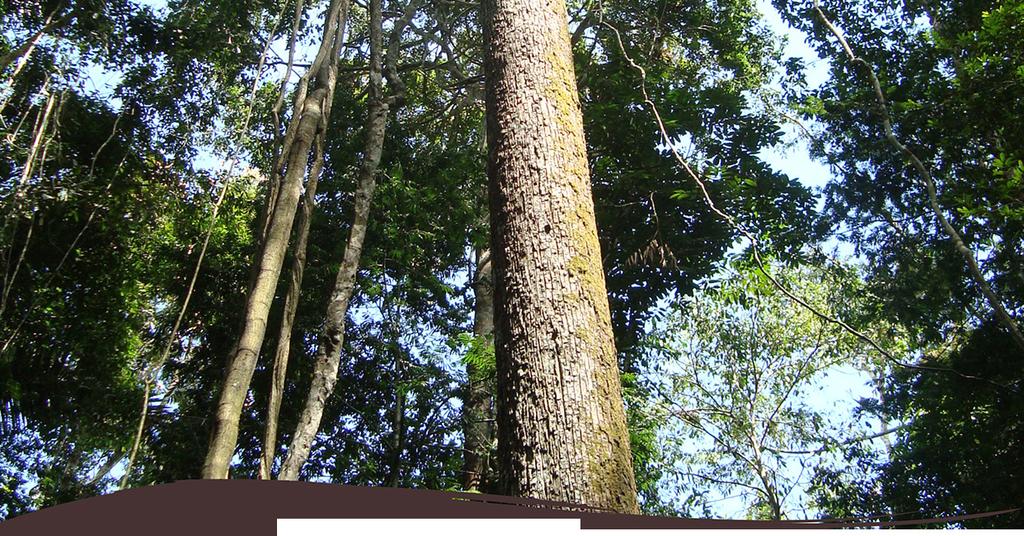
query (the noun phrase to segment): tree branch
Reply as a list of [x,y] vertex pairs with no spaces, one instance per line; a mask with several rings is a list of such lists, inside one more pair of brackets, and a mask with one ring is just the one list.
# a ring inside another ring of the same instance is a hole
[[885,139],[913,165],[927,191],[929,204],[932,211],[955,248],[965,259],[973,279],[992,308],[999,321],[1004,325],[1019,348],[1024,350],[1024,337],[1013,318],[1009,315],[1000,298],[985,279],[974,253],[967,247],[962,238],[945,216],[938,201],[935,183],[929,170],[916,154],[899,140],[894,132],[886,98],[874,69],[868,61],[854,54],[851,47],[839,30],[826,16],[820,7],[819,0],[814,0],[814,9],[822,22],[837,39],[851,62],[862,65],[869,78],[877,101],[877,105],[881,118]]

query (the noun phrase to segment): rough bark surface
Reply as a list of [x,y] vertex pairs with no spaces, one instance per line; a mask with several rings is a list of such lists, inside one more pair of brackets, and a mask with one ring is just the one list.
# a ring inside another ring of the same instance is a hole
[[329,10],[322,44],[310,72],[316,75],[316,88],[307,94],[305,89],[308,77],[301,79],[295,116],[294,141],[288,145],[285,172],[266,231],[258,264],[258,271],[249,291],[242,330],[230,360],[216,410],[211,440],[202,471],[203,478],[212,479],[228,478],[229,468],[237,442],[239,419],[266,332],[268,314],[273,301],[295,217],[312,146],[323,117],[324,107],[329,95],[326,78],[319,72],[324,63],[336,61],[330,53],[336,49],[340,11],[342,0],[333,0]]
[[483,0],[492,227],[492,257],[496,282],[496,353],[498,373],[498,431],[500,475],[503,493],[578,503],[629,513],[639,512],[629,440],[596,227],[580,106],[575,82],[564,1],[560,0]]
[[[494,427],[491,422],[493,410],[492,405],[492,381],[480,378],[475,365],[467,363],[468,384],[463,416],[464,454],[462,473],[462,487],[466,490],[480,490],[488,479],[489,467],[488,453],[494,437]],[[489,249],[477,250],[476,275],[474,283],[474,335],[476,339],[492,344],[494,339],[494,287],[493,274]]]

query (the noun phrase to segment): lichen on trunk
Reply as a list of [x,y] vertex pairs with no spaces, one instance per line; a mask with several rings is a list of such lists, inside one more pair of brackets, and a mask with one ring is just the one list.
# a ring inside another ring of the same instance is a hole
[[496,286],[496,354],[498,374],[498,428],[500,475],[503,493],[564,501],[629,513],[639,512],[626,421],[596,227],[580,106],[576,88],[564,2],[533,0],[485,0],[483,6],[492,226],[492,249]]

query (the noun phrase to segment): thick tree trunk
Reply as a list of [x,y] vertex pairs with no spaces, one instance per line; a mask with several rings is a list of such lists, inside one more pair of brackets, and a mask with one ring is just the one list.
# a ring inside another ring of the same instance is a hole
[[504,493],[578,503],[630,513],[639,512],[628,433],[597,234],[581,114],[573,68],[564,2],[535,0],[483,0],[492,227],[492,256],[496,285],[496,353],[498,373],[498,429],[500,476]]
[[326,20],[323,41],[310,73],[316,75],[316,89],[307,94],[304,90],[309,78],[300,79],[301,87],[297,98],[302,98],[291,121],[298,122],[294,129],[294,141],[288,144],[285,172],[263,242],[258,273],[251,287],[247,301],[244,324],[229,363],[224,385],[218,402],[211,441],[202,472],[203,478],[227,478],[237,440],[240,416],[264,338],[269,311],[273,301],[293,224],[303,180],[306,173],[311,148],[324,117],[326,102],[332,97],[328,87],[328,78],[320,71],[326,65],[327,71],[336,59],[333,54],[338,47],[340,16],[343,0],[332,0]]
[[[278,478],[282,480],[297,480],[301,469],[307,460],[320,425],[326,403],[336,383],[344,337],[347,311],[354,289],[366,231],[372,197],[376,186],[376,174],[380,163],[389,111],[392,104],[400,100],[394,96],[385,98],[383,94],[382,23],[381,0],[370,0],[370,74],[369,103],[364,158],[358,175],[353,212],[353,220],[343,259],[338,272],[320,340],[310,389]],[[400,33],[411,18],[411,10],[394,27],[388,49],[388,63],[393,65],[393,57],[397,52]]]
[[[475,366],[470,363],[467,367],[468,382],[466,398],[463,405],[464,459],[462,471],[462,487],[466,490],[479,490],[489,479],[489,463],[488,455],[494,435],[494,428],[492,424],[492,380],[480,378]],[[476,276],[473,286],[474,290],[474,337],[493,345],[494,319],[494,289],[493,274],[489,249],[477,249]]]

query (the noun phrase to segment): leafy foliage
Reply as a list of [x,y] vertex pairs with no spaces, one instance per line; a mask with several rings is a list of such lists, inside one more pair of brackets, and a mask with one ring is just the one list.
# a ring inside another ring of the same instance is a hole
[[[648,341],[657,363],[646,375],[660,403],[657,411],[667,423],[658,436],[668,484],[675,487],[677,499],[688,498],[706,513],[711,503],[724,500],[740,501],[752,517],[779,519],[797,513],[809,505],[800,503],[809,469],[821,464],[820,459],[846,430],[829,424],[820,403],[812,401],[826,374],[842,369],[862,370],[871,367],[871,357],[861,341],[787,298],[757,271],[738,272],[672,304],[662,320],[655,322]],[[851,299],[848,295],[836,294],[835,273],[820,269],[802,268],[783,271],[785,281],[800,281],[804,298],[820,310],[832,312],[829,304]]]
[[[1003,455],[1017,450],[1019,367],[1018,348],[1010,348],[1006,332],[994,322],[990,308],[928,206],[926,191],[911,167],[884,140],[877,107],[862,64],[853,64],[838,53],[838,45],[806,2],[777,1],[788,21],[810,33],[812,45],[831,62],[831,80],[815,90],[793,88],[791,95],[806,117],[818,123],[814,150],[840,173],[826,189],[826,213],[868,263],[868,288],[880,299],[876,314],[901,324],[911,336],[907,355],[920,355],[925,363],[953,368],[961,374],[895,370],[884,382],[889,393],[878,414],[906,425],[888,458],[861,457],[864,472],[855,477],[837,472],[822,472],[822,496],[830,512],[893,513],[912,511],[938,515],[989,510],[1015,494],[1014,487],[992,475],[1013,474],[1016,462]],[[896,135],[920,157],[935,177],[940,208],[980,261],[985,277],[1010,311],[1019,312],[1022,302],[1020,192],[1017,167],[1022,148],[1020,54],[1021,2],[955,0],[935,2],[822,2],[823,12],[844,32],[855,54],[864,59],[877,74],[890,107]],[[1006,516],[967,524],[1019,526],[1019,517]]]
[[[603,257],[641,502],[646,513],[712,515],[715,499],[745,490],[741,503],[752,518],[796,515],[807,491],[823,513],[841,516],[965,513],[1020,503],[1021,361],[930,212],[922,184],[882,137],[877,106],[861,65],[847,61],[806,0],[774,0],[782,15],[829,61],[830,77],[821,87],[808,87],[751,0],[619,0],[569,3],[569,20]],[[143,407],[148,425],[126,486],[198,477],[216,399],[241,317],[277,140],[292,118],[287,103],[320,30],[324,2],[240,1],[178,1],[148,7],[133,1],[7,1],[0,4],[0,54],[13,60],[0,75],[0,262],[4,266],[0,326],[0,517],[112,490],[119,482]],[[455,489],[461,480],[461,403],[468,381],[493,377],[495,354],[484,338],[467,337],[473,318],[472,252],[488,245],[480,36],[475,7],[457,2],[423,1],[403,34],[395,67],[406,87],[404,104],[389,127],[338,379],[303,477],[332,482]],[[879,74],[897,133],[934,172],[941,208],[981,260],[985,276],[1015,315],[1024,307],[1023,207],[1024,5],[1020,0],[824,1],[821,7]],[[286,445],[309,384],[319,329],[350,224],[367,111],[367,13],[353,2],[327,136],[280,423]],[[713,202],[755,233],[786,285],[863,331],[903,361],[954,369],[955,373],[899,368],[868,351],[862,342],[786,299],[745,259],[726,264],[740,237],[707,206],[702,192],[668,155],[649,109],[642,101],[636,64],[676,146],[704,179]],[[837,428],[807,402],[826,371],[841,364],[868,371],[878,393],[851,416],[864,426],[891,425],[883,439],[861,441],[849,423]],[[786,104],[811,128],[813,152],[837,173],[822,196],[773,168],[763,154],[782,143]],[[275,345],[273,334],[266,339],[243,414],[233,477],[256,477]],[[852,244],[865,270],[830,263],[814,246],[827,238]],[[147,401],[142,374],[171,343]],[[287,282],[282,282],[267,327],[276,334]],[[292,27],[298,43],[293,73],[284,72]],[[198,251],[209,230],[211,243],[190,292]],[[189,291],[191,300],[174,341],[171,329]],[[389,26],[406,4],[388,1],[384,9]],[[1017,517],[975,522],[980,526],[1020,526]],[[466,378],[467,363],[481,378]]]

